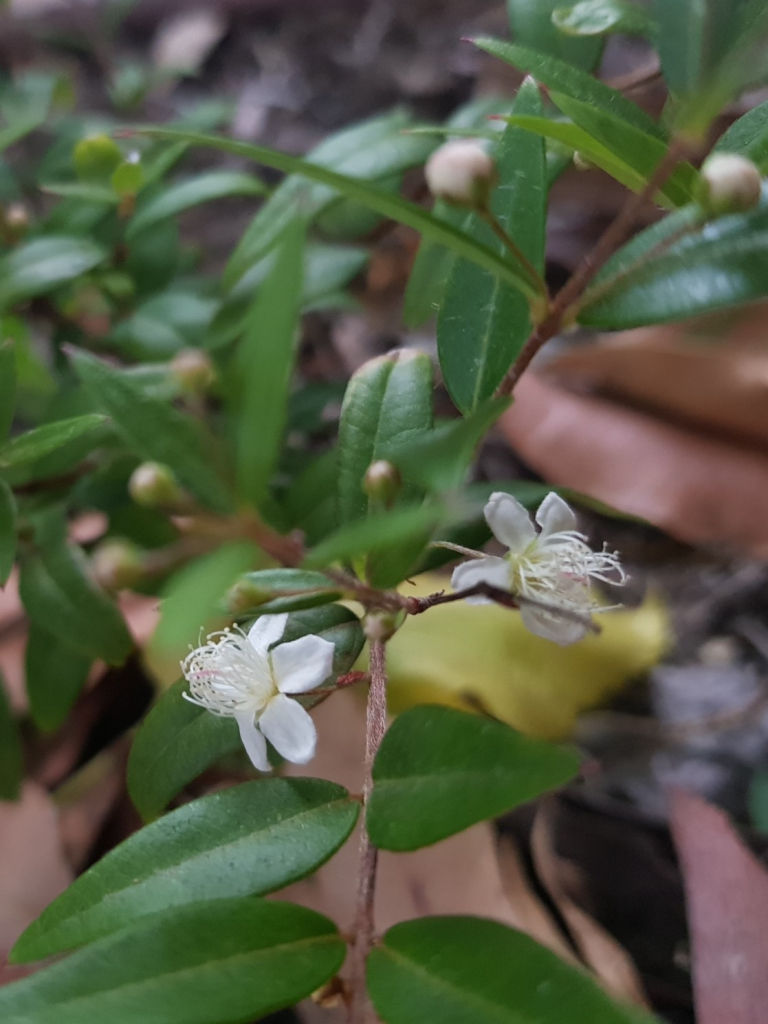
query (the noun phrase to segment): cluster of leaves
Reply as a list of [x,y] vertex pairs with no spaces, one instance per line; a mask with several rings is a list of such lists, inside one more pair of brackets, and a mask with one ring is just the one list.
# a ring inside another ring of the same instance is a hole
[[[476,45],[529,75],[510,107],[501,101],[467,108],[439,130],[418,131],[403,111],[374,119],[331,137],[304,159],[208,133],[204,122],[146,127],[113,138],[51,113],[56,83],[30,77],[5,89],[3,147],[34,131],[49,143],[31,178],[3,164],[4,197],[11,202],[40,188],[57,199],[26,222],[4,209],[0,282],[0,578],[19,562],[21,596],[31,624],[26,666],[31,719],[43,731],[63,724],[95,660],[121,664],[134,646],[117,603],[92,576],[84,551],[67,536],[71,517],[94,509],[107,517],[107,536],[133,545],[139,588],[166,597],[158,637],[168,651],[188,643],[234,583],[229,609],[246,621],[259,614],[290,613],[283,642],[311,633],[333,640],[336,655],[328,690],[351,668],[364,643],[360,620],[341,603],[347,585],[324,571],[341,565],[362,587],[387,589],[451,556],[428,545],[436,538],[480,545],[488,538],[479,511],[495,484],[465,485],[475,446],[509,401],[494,396],[548,298],[477,214],[438,203],[431,212],[399,195],[404,170],[424,163],[441,135],[488,134],[501,180],[491,199],[493,215],[534,267],[543,273],[548,188],[576,151],[635,192],[643,189],[674,138],[699,139],[723,105],[763,76],[761,7],[752,0],[659,0],[650,14],[622,0],[583,0],[572,8],[508,0],[516,43],[482,39]],[[19,939],[12,958],[22,963],[74,950],[66,959],[0,991],[0,1011],[9,1024],[150,1020],[165,1024],[246,1020],[292,1004],[332,979],[345,959],[345,944],[334,923],[305,908],[259,899],[314,871],[348,839],[358,817],[359,803],[339,786],[308,778],[255,780],[162,813],[192,779],[238,745],[236,724],[183,701],[179,682],[159,699],[137,732],[129,767],[129,791],[148,824],[78,879]],[[649,1018],[614,1004],[589,980],[522,935],[491,921],[434,918],[400,924],[385,934],[368,959],[369,994],[386,1024],[438,1019],[544,1023],[557,1019],[621,1024]],[[376,758],[366,824],[374,845],[392,851],[416,850],[567,782],[579,769],[575,753],[522,737],[505,725],[449,709],[426,707],[407,712],[389,729]],[[682,160],[655,197],[669,215],[616,252],[579,300],[573,319],[606,330],[658,323],[768,295],[767,200],[750,211],[706,221],[696,203],[699,172]],[[418,324],[436,309],[441,376],[462,417],[434,423],[432,361],[419,352],[395,352],[363,365],[344,390],[336,441],[326,413],[342,395],[332,386],[296,379],[297,340],[302,312],[350,304],[346,288],[369,258],[365,240],[382,218],[410,226],[423,236],[406,297],[405,318]],[[606,34],[618,30],[656,38],[671,100],[660,123],[592,75]],[[197,204],[232,197],[264,197],[219,280],[206,276],[180,240],[176,216]],[[250,170],[222,169],[177,179],[177,170],[193,146],[217,150],[288,175],[272,191]],[[718,146],[768,165],[768,108],[758,107],[733,125]],[[137,505],[127,485],[137,467],[148,462],[167,469],[178,499]],[[0,786],[8,798],[17,792],[21,760],[15,723],[4,701],[0,709]],[[362,487],[370,464],[383,459],[397,469],[400,490],[387,499]],[[190,386],[175,357],[191,349],[205,354],[211,373],[204,387]]]

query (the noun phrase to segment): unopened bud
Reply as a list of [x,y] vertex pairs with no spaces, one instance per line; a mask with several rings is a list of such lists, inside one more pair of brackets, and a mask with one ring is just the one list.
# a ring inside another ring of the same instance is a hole
[[762,184],[760,172],[756,165],[745,157],[735,154],[716,153],[705,161],[701,169],[701,184],[699,202],[709,212],[715,214],[724,214],[742,212],[755,207],[760,201]]
[[170,370],[172,375],[184,391],[191,394],[200,394],[206,392],[216,379],[216,373],[214,365],[209,355],[200,349],[189,348],[179,351],[170,363]]
[[396,466],[385,460],[375,460],[368,468],[363,479],[362,489],[369,497],[388,505],[393,502],[400,490],[402,482],[400,473]]
[[128,488],[130,495],[137,504],[150,508],[174,507],[184,503],[185,496],[177,481],[175,476],[169,467],[160,463],[148,462],[142,464],[135,469],[130,478]]
[[402,617],[398,613],[381,611],[371,611],[366,614],[363,620],[363,631],[367,639],[371,641],[385,642],[393,636],[399,627]]
[[275,593],[253,583],[246,577],[241,579],[231,587],[226,596],[224,602],[226,608],[231,614],[239,616],[269,601],[275,597]]
[[455,204],[479,208],[486,207],[490,191],[496,181],[496,168],[493,160],[481,143],[470,139],[448,141],[434,152],[426,164],[425,174],[428,187],[434,196]]
[[108,136],[104,134],[97,134],[85,138],[79,141],[73,151],[73,161],[77,175],[80,180],[101,184],[107,184],[111,176],[117,167],[123,160],[123,155],[118,145]]
[[2,218],[3,222],[4,232],[7,238],[11,243],[19,240],[25,236],[30,224],[30,217],[29,212],[24,203],[19,202],[15,202],[10,204],[4,212]]
[[144,577],[141,552],[134,544],[126,540],[112,539],[103,541],[94,550],[91,556],[91,571],[97,582],[107,591],[114,592],[122,589],[135,587]]

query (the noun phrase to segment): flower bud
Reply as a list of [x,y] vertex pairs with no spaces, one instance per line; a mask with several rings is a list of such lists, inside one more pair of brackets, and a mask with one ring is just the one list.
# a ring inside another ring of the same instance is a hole
[[2,217],[4,232],[8,241],[12,243],[19,241],[26,233],[30,225],[30,218],[29,211],[23,202],[15,202],[10,204],[4,212]]
[[480,208],[487,205],[488,197],[496,179],[496,168],[493,160],[480,142],[469,139],[448,141],[434,152],[426,164],[425,173],[427,184],[433,195],[454,204]]
[[97,134],[81,139],[74,148],[73,160],[77,176],[80,180],[100,184],[106,184],[117,167],[123,160],[123,155],[118,145],[108,136],[104,134]]
[[128,485],[129,494],[137,504],[150,508],[172,507],[184,503],[185,496],[170,468],[162,464],[153,462],[147,462],[138,466],[131,475]]
[[172,375],[184,392],[191,394],[200,394],[206,392],[216,379],[216,373],[214,365],[208,354],[200,349],[189,348],[180,350],[170,363],[170,370]]
[[762,181],[759,170],[753,162],[746,158],[736,154],[716,153],[709,157],[702,166],[699,202],[709,212],[715,214],[726,214],[746,211],[756,206],[760,202]]
[[97,582],[106,590],[112,592],[136,586],[144,577],[141,551],[129,541],[120,539],[108,539],[97,545],[91,556],[91,571]]
[[373,641],[386,642],[393,636],[402,623],[402,615],[398,613],[385,611],[368,611],[363,620],[363,632],[368,640]]
[[368,468],[363,479],[362,489],[369,497],[387,505],[393,502],[400,490],[402,482],[399,470],[391,462],[384,460],[375,460]]

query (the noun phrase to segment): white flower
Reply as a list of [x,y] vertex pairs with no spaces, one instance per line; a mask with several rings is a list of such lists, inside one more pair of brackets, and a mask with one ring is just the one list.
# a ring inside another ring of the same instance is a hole
[[189,684],[190,694],[183,694],[186,699],[220,716],[235,717],[243,744],[254,766],[261,771],[270,771],[265,736],[283,757],[295,763],[305,764],[314,756],[317,736],[313,721],[301,704],[287,695],[304,693],[319,686],[331,675],[335,645],[321,637],[310,635],[272,647],[283,635],[287,619],[287,614],[259,617],[247,634],[229,629],[209,635],[205,644],[192,651],[180,665]]
[[[550,493],[539,506],[535,519],[541,530],[537,532],[529,514],[519,502],[508,493],[494,492],[483,511],[494,536],[510,549],[505,557],[486,556],[462,563],[454,571],[451,583],[455,590],[468,589],[482,582],[511,592],[515,595],[578,615],[580,620],[521,601],[520,613],[524,623],[531,632],[565,646],[577,641],[587,635],[589,614],[599,609],[590,596],[590,579],[622,585],[627,579],[617,554],[606,550],[594,551],[588,546],[584,535],[576,531],[576,516],[566,502],[555,493]],[[487,603],[488,598],[477,596],[466,599],[472,603]]]

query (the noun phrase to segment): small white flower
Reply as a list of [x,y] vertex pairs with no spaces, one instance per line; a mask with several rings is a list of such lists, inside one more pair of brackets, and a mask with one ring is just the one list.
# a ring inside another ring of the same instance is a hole
[[192,651],[180,665],[189,684],[190,694],[183,694],[186,699],[217,715],[236,718],[243,744],[254,766],[261,771],[270,771],[265,736],[283,757],[294,763],[305,764],[314,756],[317,736],[313,721],[301,704],[287,695],[304,693],[321,685],[332,673],[334,644],[320,637],[308,635],[270,649],[282,637],[287,620],[287,614],[259,617],[246,635],[243,631],[229,629],[209,635],[205,644]]
[[[522,603],[520,610],[524,624],[533,633],[566,646],[581,639],[587,634],[589,614],[600,609],[590,596],[590,579],[623,585],[627,578],[616,553],[605,550],[593,551],[586,542],[586,536],[576,531],[576,516],[565,501],[553,492],[546,496],[534,517],[541,530],[537,532],[529,513],[514,497],[502,492],[494,492],[483,511],[493,535],[510,550],[505,557],[487,556],[463,563],[454,570],[451,583],[455,590],[468,589],[482,582],[528,599],[583,616],[583,622],[531,604]],[[488,598],[477,596],[466,599],[471,603],[488,603]]]

